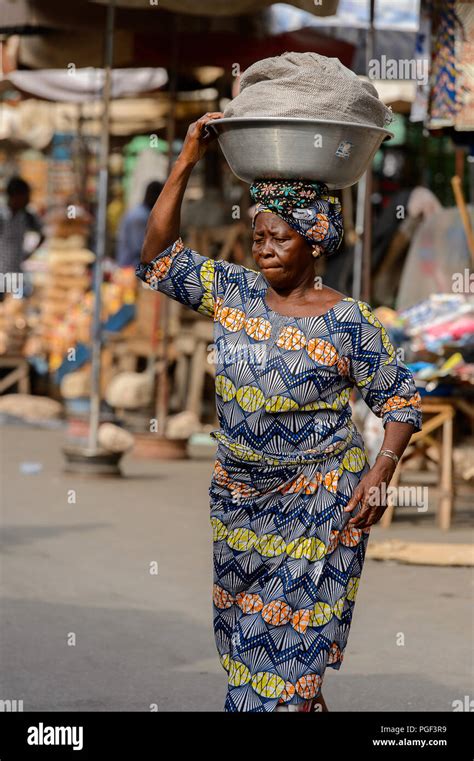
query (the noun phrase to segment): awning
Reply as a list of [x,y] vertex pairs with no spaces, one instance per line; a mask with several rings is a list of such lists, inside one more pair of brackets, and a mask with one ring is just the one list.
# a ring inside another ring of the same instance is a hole
[[[71,68],[65,69],[45,69],[37,71],[12,71],[2,83],[10,83],[19,90],[30,95],[43,99],[65,102],[86,102],[102,98],[103,92],[104,70],[92,67],[79,69]],[[135,69],[115,69],[112,73],[112,97],[117,98],[146,92],[150,92],[160,88],[168,82],[168,76],[166,70],[162,68],[139,68]]]
[[[159,6],[163,9],[184,14],[232,16],[251,13],[265,8],[273,4],[276,0],[159,0]],[[318,16],[330,16],[337,13],[339,0],[325,0],[319,4],[313,0],[284,0],[289,4]],[[150,0],[116,0],[117,6],[137,9],[150,8]],[[101,4],[107,4],[108,0],[91,0]]]
[[[148,66],[169,66],[174,57],[173,40],[176,40],[180,68],[207,65],[226,67],[238,61],[242,70],[260,58],[281,54],[291,49],[297,52],[315,51],[323,55],[339,57],[346,66],[351,66],[355,46],[349,41],[332,39],[315,27],[272,34],[269,27],[269,15],[261,10],[270,5],[270,0],[241,0],[209,1],[160,0],[156,6],[145,0],[130,5],[128,0],[117,7],[114,40],[114,66],[118,68]],[[21,35],[16,53],[8,64],[12,68],[26,67],[31,69],[64,68],[72,61],[78,67],[102,67],[106,8],[103,3],[81,0],[66,4],[61,0],[0,0],[0,33],[12,36],[14,29]],[[308,8],[316,15],[337,8],[337,0],[325,0],[320,4],[310,0],[301,0],[297,6]],[[186,5],[188,15],[171,13],[169,9],[178,10],[178,6]],[[212,15],[206,17],[203,10],[212,6]],[[243,12],[245,5],[250,15],[230,15]],[[222,15],[213,11],[216,5],[221,6]],[[47,34],[38,33],[44,29],[49,30]]]
[[[104,6],[108,0],[77,0],[73,3],[66,3],[61,0],[0,0],[0,33],[13,34],[32,34],[53,29],[70,27],[79,19],[83,22],[88,22],[90,29],[99,24],[104,24],[105,12]],[[117,0],[116,28],[135,30],[139,27],[143,28],[158,27],[161,23],[163,14],[171,16],[169,12],[185,14],[192,16],[207,16],[210,20],[221,17],[231,17],[254,14],[271,6],[276,0],[157,0],[156,5],[147,0]],[[307,11],[316,16],[330,16],[337,13],[339,0],[325,0],[319,4],[313,0],[287,0],[294,6]]]

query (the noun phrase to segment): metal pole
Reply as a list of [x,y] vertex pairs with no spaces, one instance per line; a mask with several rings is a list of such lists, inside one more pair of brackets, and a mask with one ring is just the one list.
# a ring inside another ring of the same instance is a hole
[[101,396],[100,383],[101,361],[101,291],[103,275],[103,260],[105,256],[107,223],[108,169],[109,143],[109,121],[113,56],[113,44],[116,0],[109,0],[107,11],[105,46],[105,60],[104,71],[102,128],[99,159],[99,174],[97,220],[96,231],[96,254],[93,289],[95,297],[92,330],[91,392],[89,431],[89,450],[97,451],[98,446],[98,430],[100,419],[100,406]]
[[[370,165],[359,182],[357,192],[356,222],[355,227],[357,237],[354,249],[353,282],[352,295],[354,299],[367,298],[370,284],[370,248],[371,207],[370,203],[372,166]],[[369,0],[370,20],[366,42],[366,71],[369,71],[369,62],[374,56],[375,51],[374,36],[375,0]]]
[[366,44],[366,71],[370,70],[369,69],[370,62],[373,58],[375,53],[375,31],[374,27],[375,9],[375,0],[369,0],[369,25]]
[[365,203],[367,179],[367,170],[359,181],[357,191],[356,216],[355,226],[356,240],[354,248],[353,278],[352,297],[355,299],[361,299],[362,283],[362,265],[363,243],[365,208]]
[[362,259],[361,286],[361,299],[365,301],[370,301],[371,293],[371,268],[372,222],[372,168],[370,165],[366,173],[366,182],[364,204],[364,229]]

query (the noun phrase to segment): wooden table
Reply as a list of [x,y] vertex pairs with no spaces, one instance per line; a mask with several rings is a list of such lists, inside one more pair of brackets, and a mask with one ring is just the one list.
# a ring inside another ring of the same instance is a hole
[[[409,447],[401,458],[394,473],[390,486],[399,487],[404,462],[417,454],[420,448],[425,449],[429,446],[434,446],[438,449],[440,466],[438,476],[439,499],[437,513],[437,524],[442,531],[449,530],[451,523],[453,507],[453,468],[452,463],[453,441],[453,420],[459,400],[453,398],[431,397],[422,397],[423,428],[412,436]],[[385,528],[390,527],[395,507],[389,496],[387,507],[380,522],[381,526]],[[437,431],[442,434],[439,438],[433,435]]]
[[19,393],[30,394],[29,368],[29,364],[25,357],[20,355],[4,355],[0,357],[0,369],[12,369],[7,375],[0,379],[0,394],[2,394],[13,386],[18,385],[18,389]]

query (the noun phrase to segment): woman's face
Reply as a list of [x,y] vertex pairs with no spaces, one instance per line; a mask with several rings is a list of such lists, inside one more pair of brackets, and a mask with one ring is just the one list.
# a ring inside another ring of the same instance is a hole
[[253,238],[252,254],[255,262],[271,286],[277,288],[283,288],[295,286],[305,279],[314,277],[314,259],[311,252],[311,246],[301,235],[277,215],[269,212],[261,212],[256,216]]

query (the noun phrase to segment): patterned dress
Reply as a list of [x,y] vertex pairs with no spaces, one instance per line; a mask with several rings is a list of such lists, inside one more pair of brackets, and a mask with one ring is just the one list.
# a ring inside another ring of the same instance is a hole
[[341,668],[370,531],[346,526],[351,514],[342,512],[369,466],[364,441],[352,421],[349,400],[352,388],[356,385],[369,407],[386,422],[399,421],[421,428],[420,398],[409,370],[399,359],[382,325],[366,303],[345,297],[321,316],[294,318],[277,314],[266,305],[267,283],[262,274],[236,264],[202,257],[178,239],[146,265],[137,266],[137,276],[157,290],[214,320],[213,360],[216,368],[216,403],[220,428],[212,433],[217,442],[217,455],[210,487],[210,520],[213,531],[213,625],[217,649],[228,679],[225,712],[272,712],[281,706],[305,703],[319,695],[326,666]]

